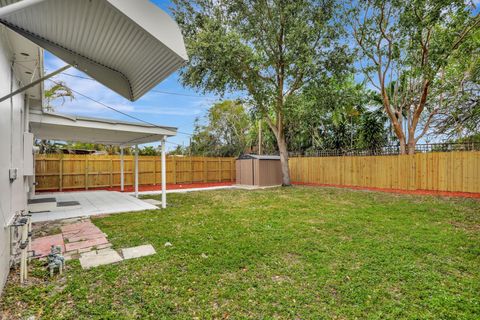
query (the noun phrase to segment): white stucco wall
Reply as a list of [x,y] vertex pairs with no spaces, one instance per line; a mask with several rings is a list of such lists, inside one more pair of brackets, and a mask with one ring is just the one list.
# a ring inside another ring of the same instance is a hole
[[[26,209],[27,202],[28,180],[23,174],[23,133],[25,129],[25,120],[24,115],[25,111],[24,94],[19,94],[12,99],[13,103],[9,100],[0,103],[0,226],[0,293],[2,292],[10,267],[10,231],[8,225],[16,214]],[[4,96],[10,92],[11,76],[11,68],[12,54],[5,34],[0,31],[0,96]],[[18,172],[17,179],[11,183],[9,177],[9,168],[18,168]],[[13,91],[18,88],[18,84],[14,77]]]

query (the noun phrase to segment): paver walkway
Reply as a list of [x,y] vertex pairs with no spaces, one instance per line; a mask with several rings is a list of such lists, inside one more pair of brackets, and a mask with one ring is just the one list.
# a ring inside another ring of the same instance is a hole
[[75,259],[79,258],[82,268],[85,269],[118,262],[128,259],[137,258],[154,254],[156,253],[152,245],[145,245],[129,248],[125,248],[121,249],[122,256],[116,251],[112,249],[106,235],[96,226],[89,220],[84,220],[77,222],[60,226],[61,233],[37,238],[33,240],[32,245],[36,257],[45,257],[50,253],[51,245],[56,245],[61,247],[66,260]]
[[79,222],[62,226],[61,229],[61,234],[52,235],[43,237],[37,238],[32,241],[32,248],[35,252],[35,256],[40,257],[46,257],[50,252],[51,245],[56,245],[62,247],[62,252],[67,259],[78,257],[80,253],[91,251],[97,249],[109,248],[111,245],[108,241],[106,235],[89,220]]

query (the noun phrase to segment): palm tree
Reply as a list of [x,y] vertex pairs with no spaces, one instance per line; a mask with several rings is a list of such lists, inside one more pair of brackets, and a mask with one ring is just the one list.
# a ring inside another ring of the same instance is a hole
[[58,99],[61,99],[61,106],[65,103],[67,98],[71,101],[75,99],[74,95],[72,91],[69,87],[66,86],[65,82],[61,81],[57,82],[53,85],[53,86],[46,90],[45,91],[45,95],[46,103],[45,110],[50,111],[54,111],[54,107],[52,106],[51,102]]

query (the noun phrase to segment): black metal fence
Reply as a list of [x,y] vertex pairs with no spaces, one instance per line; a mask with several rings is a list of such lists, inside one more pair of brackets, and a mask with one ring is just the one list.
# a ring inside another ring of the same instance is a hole
[[[400,145],[391,145],[389,146],[385,146],[374,149],[350,149],[344,150],[340,149],[320,150],[301,152],[291,152],[289,156],[296,157],[302,156],[321,157],[346,156],[368,156],[391,155],[400,155]],[[439,143],[417,144],[415,148],[415,153],[441,152],[464,151],[480,151],[480,143],[476,142],[470,143]]]

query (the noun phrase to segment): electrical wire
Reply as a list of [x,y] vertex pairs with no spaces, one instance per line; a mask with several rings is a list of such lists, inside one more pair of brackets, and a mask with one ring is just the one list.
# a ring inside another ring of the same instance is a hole
[[[149,91],[151,92],[155,92],[156,93],[173,95],[180,96],[191,97],[204,98],[217,99],[217,97],[188,94],[183,93],[166,91],[154,89],[153,89]],[[96,81],[95,79],[88,77],[76,75],[64,72],[60,74],[76,78],[94,81]]]
[[[98,104],[113,111],[140,122],[150,125],[157,128],[162,128],[163,130],[163,127],[129,114],[106,104],[100,101],[90,97],[78,91],[71,88],[64,84],[58,82],[52,79],[46,79],[58,85],[61,85],[67,88],[76,94],[82,96],[82,97]],[[177,133],[190,136],[193,136],[193,134],[185,132],[177,131]]]

